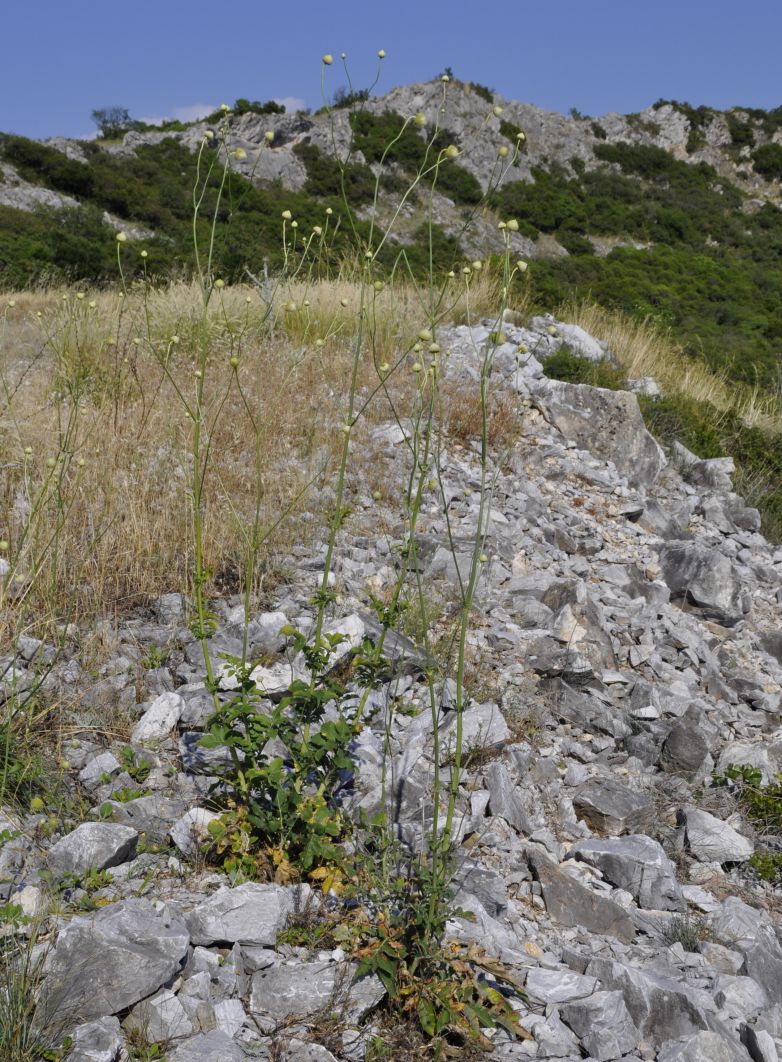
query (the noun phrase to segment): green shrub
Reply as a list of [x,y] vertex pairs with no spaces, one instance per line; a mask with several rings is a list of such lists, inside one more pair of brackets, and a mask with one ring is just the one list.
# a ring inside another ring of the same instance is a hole
[[[368,164],[379,163],[384,156],[386,162],[395,162],[410,176],[419,171],[426,157],[427,141],[409,124],[404,128],[404,120],[399,114],[389,111],[374,115],[363,110],[351,113],[350,120],[354,136],[354,147],[362,153]],[[441,162],[437,176],[437,189],[458,203],[473,205],[481,201],[483,195],[479,181],[455,160],[446,159]],[[428,159],[431,166],[436,162],[439,152],[451,144],[458,144],[458,138],[442,128],[435,139],[429,152]],[[393,146],[387,151],[388,145],[393,142]]]
[[474,92],[485,100],[492,106],[494,102],[494,91],[491,89],[479,83],[474,82],[470,82],[471,87]]
[[550,378],[572,383],[583,384],[614,390],[621,390],[626,387],[627,377],[623,371],[608,360],[595,362],[575,354],[570,348],[564,346],[545,360],[544,365],[545,374]]
[[745,146],[753,146],[755,142],[755,135],[753,126],[747,121],[741,118],[732,111],[727,116],[727,122],[732,144],[739,149]]
[[782,179],[782,145],[774,143],[759,146],[751,155],[756,172],[767,179]]
[[0,139],[0,153],[23,177],[36,183],[41,183],[69,195],[86,197],[92,193],[94,186],[93,174],[88,166],[80,162],[70,159],[62,152],[21,136],[3,135]]
[[358,205],[373,201],[375,190],[375,178],[370,168],[364,164],[350,163],[343,167],[333,158],[324,154],[314,145],[307,143],[300,143],[293,148],[294,152],[304,163],[307,173],[307,180],[303,189],[307,194],[320,197],[341,197],[343,188],[350,203]]

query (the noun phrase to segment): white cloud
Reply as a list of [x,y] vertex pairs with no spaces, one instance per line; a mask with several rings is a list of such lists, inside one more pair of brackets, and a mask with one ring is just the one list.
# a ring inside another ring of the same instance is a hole
[[288,96],[286,97],[275,97],[273,101],[286,107],[286,113],[294,113],[299,110],[306,110],[306,100],[296,97]]
[[218,105],[214,104],[198,103],[174,108],[167,115],[159,116],[149,116],[141,117],[139,120],[147,124],[154,125],[158,125],[168,120],[177,120],[183,122],[194,122],[217,110]]

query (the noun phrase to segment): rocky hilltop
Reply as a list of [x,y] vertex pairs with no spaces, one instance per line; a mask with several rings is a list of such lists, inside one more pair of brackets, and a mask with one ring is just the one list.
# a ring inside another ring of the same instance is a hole
[[[626,144],[663,149],[675,159],[694,165],[705,163],[748,196],[748,210],[756,210],[766,202],[780,202],[779,180],[756,161],[758,149],[782,147],[782,125],[777,129],[776,112],[760,112],[738,108],[726,112],[661,101],[639,113],[627,115],[612,113],[596,118],[547,111],[530,104],[506,99],[482,87],[458,80],[447,85],[437,80],[394,88],[386,94],[361,101],[355,106],[369,114],[425,115],[428,130],[438,125],[448,131],[461,149],[460,163],[484,189],[513,181],[533,181],[535,169],[556,170],[571,178],[604,165],[598,150],[606,145]],[[308,168],[297,149],[309,145],[325,155],[348,157],[352,137],[349,108],[287,114],[244,114],[231,121],[227,145],[244,153],[235,169],[259,184],[281,183],[286,189],[301,190],[307,184]],[[79,199],[29,181],[10,163],[1,161],[0,204],[28,211],[42,206],[75,207]],[[107,143],[103,149],[113,155],[133,156],[141,148],[174,139],[196,152],[210,126],[208,122],[195,122],[182,131],[132,131],[125,134],[120,144]],[[479,225],[470,238],[473,253],[502,249],[493,225]],[[437,201],[437,221],[455,232],[463,223],[454,201],[442,194]],[[526,136],[517,159],[498,180],[497,149],[504,144],[513,152],[519,130]],[[55,137],[45,143],[78,163],[88,161],[82,143]],[[565,251],[554,242],[529,240],[528,255],[546,257]],[[350,161],[376,163],[354,148]],[[120,229],[124,221],[108,212],[106,221]],[[616,244],[610,241],[596,248],[605,254]],[[269,131],[275,135],[270,147],[265,137]],[[152,232],[136,227],[137,235]]]
[[[644,428],[635,395],[547,379],[545,360],[564,343],[588,357],[604,357],[605,344],[566,323],[536,318],[526,329],[509,325],[494,362],[499,393],[522,419],[512,447],[494,454],[492,514],[468,651],[474,664],[471,701],[462,718],[468,753],[458,795],[455,913],[446,930],[455,947],[490,960],[486,977],[518,986],[510,995],[527,1040],[493,1030],[490,1058],[670,1062],[776,1062],[782,1049],[782,926],[777,888],[762,881],[756,854],[779,855],[782,839],[747,815],[736,783],[715,784],[734,764],[751,768],[760,788],[782,770],[782,640],[782,553],[759,534],[759,516],[731,488],[731,459],[700,460],[686,450],[665,454]],[[198,860],[212,775],[223,751],[198,744],[212,710],[200,647],[188,628],[185,599],[167,593],[149,613],[106,624],[113,656],[96,677],[74,656],[56,663],[46,683],[84,706],[117,704],[135,716],[130,744],[103,744],[78,726],[66,747],[67,773],[91,809],[77,829],[42,840],[41,816],[2,812],[1,900],[41,914],[55,888],[67,912],[49,914],[44,999],[47,1014],[75,1037],[70,1062],[126,1060],[133,1034],[164,1045],[168,1062],[364,1059],[376,1032],[373,1012],[385,990],[374,976],[357,980],[344,951],[281,943],[280,934],[304,910],[339,907],[339,897],[317,898],[308,885],[233,884]],[[373,713],[352,747],[352,766],[337,798],[351,816],[378,809],[384,742],[392,762],[390,800],[399,837],[415,853],[430,815],[434,762],[433,725],[419,677],[425,662],[413,642],[395,642],[392,672],[372,695]],[[391,581],[400,556],[390,551],[382,529],[395,515],[357,483],[335,573],[339,607],[332,623],[346,653],[378,633],[366,599]],[[423,511],[418,560],[447,611],[478,516],[479,459],[475,445],[452,440],[441,460],[455,553],[438,509]],[[272,701],[284,692],[296,669],[285,626],[311,624],[313,579],[326,546],[288,556],[289,581],[250,625],[251,653],[264,661],[254,679]],[[474,379],[490,324],[442,332],[452,379]],[[375,426],[370,445],[390,486],[405,475],[399,423]],[[214,652],[240,652],[241,606],[231,597],[214,603],[220,625],[211,639]],[[24,637],[10,665],[21,689],[51,648]],[[440,754],[446,768],[454,728],[453,691],[445,684],[439,706]],[[435,107],[436,88],[401,89],[395,106]],[[659,116],[674,149],[686,132],[674,111]],[[537,114],[576,141],[583,123]],[[511,112],[537,141],[532,111],[519,106]],[[284,118],[278,126],[304,136],[309,118]],[[465,105],[485,114],[484,103],[465,93]],[[236,133],[251,148],[254,123]],[[272,165],[294,165],[281,146]],[[160,664],[142,668],[153,647]],[[92,911],[72,913],[87,898]]]

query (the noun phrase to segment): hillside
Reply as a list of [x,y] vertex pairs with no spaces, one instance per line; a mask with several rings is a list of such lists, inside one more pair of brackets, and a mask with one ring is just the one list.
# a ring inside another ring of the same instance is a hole
[[[397,88],[383,96],[314,114],[239,113],[229,121],[228,144],[243,157],[235,160],[230,202],[220,212],[215,251],[217,268],[226,278],[241,278],[247,266],[255,275],[282,262],[279,214],[289,209],[305,232],[322,223],[327,205],[339,219],[341,198],[339,157],[345,164],[345,191],[360,215],[369,215],[384,145],[401,129],[403,116],[423,115],[424,128],[409,127],[383,161],[377,216],[381,222],[396,211],[424,154],[424,136],[440,123],[439,146],[458,145],[459,157],[443,166],[433,204],[435,264],[444,271],[465,258],[484,258],[502,250],[497,221],[511,215],[519,220],[516,251],[536,261],[535,290],[539,306],[547,310],[574,293],[589,294],[601,304],[674,327],[683,349],[736,379],[771,387],[777,385],[782,339],[782,216],[779,206],[782,171],[782,109],[717,111],[673,102],[656,104],[640,114],[567,117],[501,98],[479,85],[434,82]],[[146,267],[153,275],[181,272],[190,258],[192,193],[198,151],[208,123],[161,130],[131,130],[121,140],[40,144],[7,134],[0,142],[0,277],[6,288],[21,287],[44,277],[99,281],[116,278],[114,230],[125,228],[148,253]],[[408,245],[411,269],[425,269],[422,201],[415,193],[404,201],[393,238],[379,257],[389,270],[400,246]],[[369,237],[361,225],[340,227],[333,246],[334,265]],[[513,157],[520,130],[525,134],[518,157]],[[497,162],[502,146],[510,153]]]

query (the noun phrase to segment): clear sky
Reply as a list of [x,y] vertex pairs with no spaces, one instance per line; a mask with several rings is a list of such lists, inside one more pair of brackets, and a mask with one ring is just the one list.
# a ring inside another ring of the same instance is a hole
[[[572,106],[589,115],[640,110],[662,97],[722,108],[735,105],[774,107],[782,104],[779,51],[782,40],[782,0],[361,0],[223,0],[23,0],[5,11],[0,59],[0,129],[34,137],[91,135],[91,109],[116,105],[126,107],[134,118],[189,117],[239,97],[287,100],[291,107],[320,105],[321,54],[347,52],[355,85],[364,85],[373,75],[378,47],[387,53],[378,90],[435,76],[449,65],[457,77],[482,83],[505,95],[566,113]],[[328,73],[331,91],[346,81],[337,61]]]

